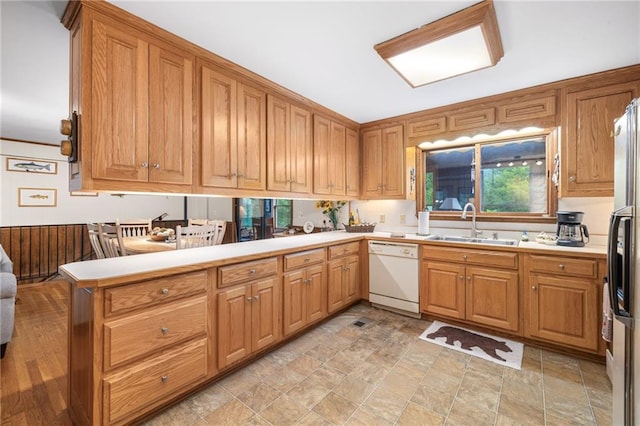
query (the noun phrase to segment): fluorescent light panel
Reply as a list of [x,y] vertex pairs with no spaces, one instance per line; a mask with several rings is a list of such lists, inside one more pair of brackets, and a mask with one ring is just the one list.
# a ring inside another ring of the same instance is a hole
[[413,88],[494,65],[504,56],[492,1],[486,0],[475,5],[380,44],[373,47]]

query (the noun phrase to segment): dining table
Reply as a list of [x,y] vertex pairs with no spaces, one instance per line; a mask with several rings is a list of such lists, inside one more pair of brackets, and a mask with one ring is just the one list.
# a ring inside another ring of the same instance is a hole
[[148,234],[144,236],[137,236],[123,237],[122,242],[128,255],[150,253],[164,251],[176,250],[176,241],[157,241],[152,239]]

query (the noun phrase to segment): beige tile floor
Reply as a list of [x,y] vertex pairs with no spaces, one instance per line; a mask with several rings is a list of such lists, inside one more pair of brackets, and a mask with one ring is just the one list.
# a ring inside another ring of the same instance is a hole
[[[146,425],[411,425],[611,425],[611,387],[603,365],[525,345],[522,367],[519,371],[420,340],[419,336],[431,322],[413,319],[359,304],[335,318],[149,420]],[[365,324],[359,328],[352,323],[362,318]]]

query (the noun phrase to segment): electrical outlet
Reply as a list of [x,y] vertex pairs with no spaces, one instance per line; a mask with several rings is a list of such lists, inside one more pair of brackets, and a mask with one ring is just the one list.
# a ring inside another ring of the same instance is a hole
[[385,214],[380,214],[379,217],[379,223],[385,223],[385,218],[386,220]]
[[405,214],[401,214],[400,217],[400,224],[405,224],[406,222],[406,216]]

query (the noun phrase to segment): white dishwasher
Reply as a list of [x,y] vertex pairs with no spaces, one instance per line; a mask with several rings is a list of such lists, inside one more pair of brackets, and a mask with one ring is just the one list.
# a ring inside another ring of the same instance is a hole
[[369,241],[368,245],[369,259],[369,301],[375,306],[414,317],[420,317],[419,304],[419,271],[418,248],[417,244],[376,241]]

